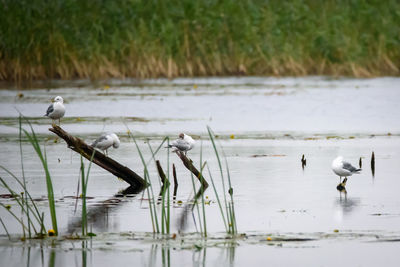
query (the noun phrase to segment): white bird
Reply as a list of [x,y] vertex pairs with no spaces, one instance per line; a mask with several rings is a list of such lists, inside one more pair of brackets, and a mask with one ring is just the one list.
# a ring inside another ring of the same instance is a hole
[[107,133],[109,134],[104,134],[102,135],[91,144],[91,145],[93,148],[97,148],[101,150],[105,151],[105,154],[108,155],[107,151],[112,145],[114,148],[118,148],[120,144],[120,141],[118,137],[115,133]]
[[344,161],[342,156],[338,156],[337,158],[333,160],[332,164],[332,168],[333,172],[339,176],[341,182],[341,178],[343,177],[348,178],[346,177],[350,176],[355,173],[356,174],[358,174],[361,169],[358,169],[353,166],[349,163],[345,161]]
[[185,152],[185,156],[186,155],[187,151],[191,150],[194,146],[195,144],[195,140],[190,136],[183,133],[181,133],[180,135],[179,133],[179,138],[171,142],[169,146],[170,148],[174,148],[174,152],[177,151]]
[[58,96],[54,98],[53,103],[49,106],[45,115],[53,120],[53,125],[55,124],[54,121],[58,119],[60,125],[60,119],[64,116],[65,112],[65,108],[63,104],[63,98],[60,96]]

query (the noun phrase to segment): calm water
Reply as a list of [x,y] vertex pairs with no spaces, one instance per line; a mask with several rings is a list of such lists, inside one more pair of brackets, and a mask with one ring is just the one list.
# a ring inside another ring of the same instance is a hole
[[[181,264],[199,266],[219,266],[224,263],[238,266],[263,263],[286,266],[290,264],[331,266],[344,265],[375,266],[384,259],[385,265],[396,266],[400,258],[396,252],[400,247],[400,220],[399,174],[400,170],[400,108],[400,78],[386,78],[359,80],[312,77],[283,79],[261,78],[191,79],[131,81],[109,81],[93,85],[85,82],[61,83],[54,89],[0,90],[0,163],[20,177],[21,169],[18,135],[18,110],[30,119],[46,150],[54,186],[60,232],[64,234],[79,233],[80,208],[75,213],[75,198],[79,174],[80,157],[68,149],[62,139],[55,142],[55,136],[47,130],[50,125],[49,119],[42,117],[53,96],[64,96],[67,112],[61,126],[67,131],[88,141],[92,140],[103,131],[114,131],[121,137],[122,145],[118,150],[110,150],[110,156],[139,173],[143,170],[137,150],[127,134],[128,127],[137,138],[147,160],[151,157],[147,142],[155,149],[166,135],[174,138],[182,131],[197,138],[197,146],[188,154],[198,166],[201,154],[208,163],[221,195],[222,191],[217,161],[207,134],[206,125],[211,126],[224,150],[229,166],[233,186],[238,230],[248,236],[231,242],[224,241],[223,235],[224,227],[212,188],[205,191],[211,202],[206,206],[207,227],[213,239],[205,241],[190,235],[170,241],[156,241],[146,233],[152,231],[147,202],[142,194],[127,198],[113,198],[115,194],[128,185],[96,166],[91,170],[88,192],[91,217],[90,228],[100,235],[90,242],[72,241],[59,241],[52,250],[49,245],[10,243],[1,227],[0,256],[10,258],[15,266],[26,265],[29,259],[30,266],[47,265],[54,261],[57,266],[70,266],[85,263],[90,266],[133,263],[149,266]],[[22,142],[24,165],[31,195],[40,200],[39,206],[47,213],[48,207],[44,173],[35,152],[27,142]],[[176,165],[179,184],[177,199],[185,204],[193,195],[191,177],[178,158],[164,149],[156,155],[166,171],[168,160]],[[346,196],[337,191],[338,178],[330,169],[331,162],[338,154],[358,166],[359,157],[363,158],[363,172],[348,179]],[[0,209],[0,215],[11,234],[21,234],[21,229],[4,209]],[[177,222],[184,208],[176,203],[172,209],[172,232],[178,232]],[[158,175],[152,163],[149,171],[157,195],[159,188]],[[199,222],[190,218],[185,233],[194,233]],[[376,157],[376,173],[372,175],[369,161],[373,150]],[[13,200],[1,198],[0,203],[17,208]],[[300,160],[303,153],[307,159],[307,165],[303,171]],[[16,186],[3,171],[0,176]],[[117,199],[117,204],[105,204],[110,198]],[[271,242],[266,241],[268,236],[274,237]],[[301,238],[294,241],[286,237]],[[17,97],[18,92],[23,94],[22,98]],[[0,189],[0,195],[7,192]]]

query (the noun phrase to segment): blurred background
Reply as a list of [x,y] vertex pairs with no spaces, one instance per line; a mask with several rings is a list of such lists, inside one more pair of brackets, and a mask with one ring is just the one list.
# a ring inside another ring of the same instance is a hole
[[274,76],[323,75],[365,77],[387,75],[399,75],[400,49],[400,2],[396,0],[378,1],[352,0],[303,1],[253,0],[245,1],[223,0],[218,1],[210,0],[201,1],[183,0],[162,1],[146,0],[108,1],[55,0],[51,1],[33,0],[1,0],[0,5],[0,81],[23,81],[36,79],[115,78],[133,77],[140,78],[159,77],[251,75]]

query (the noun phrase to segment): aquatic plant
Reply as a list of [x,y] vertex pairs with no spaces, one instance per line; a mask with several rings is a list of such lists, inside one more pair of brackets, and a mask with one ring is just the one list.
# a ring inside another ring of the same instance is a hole
[[45,172],[47,191],[50,212],[53,230],[54,230],[56,235],[58,235],[58,231],[56,213],[54,194],[52,182],[51,177],[49,170],[47,161],[46,150],[44,150],[44,154],[42,151],[37,137],[29,120],[25,119],[25,120],[28,124],[31,130],[31,133],[29,133],[24,129],[22,129],[29,142],[30,142],[38,156],[43,166],[43,168]]
[[[136,141],[129,128],[126,126],[128,130],[128,134],[135,144],[138,153],[142,162],[144,169],[144,178],[148,186],[147,186],[145,190],[146,190],[148,200],[150,215],[152,224],[153,232],[156,233],[160,233],[156,207],[154,199],[154,193],[148,170],[147,164],[141,151]],[[149,160],[154,159],[154,153],[152,152],[153,157]]]
[[[10,214],[19,222],[22,227],[23,234],[23,238],[26,238],[25,230],[28,230],[28,238],[32,238],[31,228],[35,233],[36,237],[42,237],[46,235],[46,229],[44,223],[44,213],[40,212],[36,204],[28,190],[26,185],[25,178],[23,161],[22,140],[22,133],[23,131],[34,148],[42,162],[46,175],[47,189],[48,187],[49,204],[52,197],[52,206],[50,206],[50,212],[53,217],[54,214],[54,220],[52,216],[52,221],[55,234],[57,234],[57,222],[55,216],[54,195],[52,189],[51,178],[48,169],[46,156],[41,153],[40,147],[37,138],[31,125],[28,120],[24,118],[28,123],[31,129],[31,135],[26,130],[22,128],[22,115],[19,116],[19,136],[21,159],[22,176],[22,181],[14,174],[6,168],[0,165],[0,167],[16,181],[23,191],[19,194],[9,186],[9,184],[0,176],[0,181],[3,187],[8,190],[8,191],[20,208],[23,216],[20,218],[11,210],[11,206],[9,207],[1,203],[0,205],[7,209]],[[26,218],[26,224],[24,221],[24,215]],[[6,230],[6,226],[2,223]]]
[[[233,188],[231,182],[229,168],[224,152],[222,151],[223,155],[225,159],[225,165],[229,189],[226,190],[224,174],[223,173],[223,169],[220,158],[218,150],[216,146],[215,139],[215,134],[209,126],[207,128],[210,139],[217,159],[221,177],[221,182],[223,190],[223,195],[225,212],[222,206],[221,201],[218,195],[214,181],[210,170],[208,166],[207,166],[209,174],[212,184],[217,200],[220,210],[221,215],[223,219],[227,233],[232,234],[236,234],[237,232],[236,219],[234,206],[233,193]],[[231,200],[227,200],[226,194],[229,194]]]

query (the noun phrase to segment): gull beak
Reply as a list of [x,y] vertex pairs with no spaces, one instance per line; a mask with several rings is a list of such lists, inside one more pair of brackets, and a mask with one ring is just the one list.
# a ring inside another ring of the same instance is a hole
[[50,101],[53,103],[55,103],[55,100],[53,99]]

